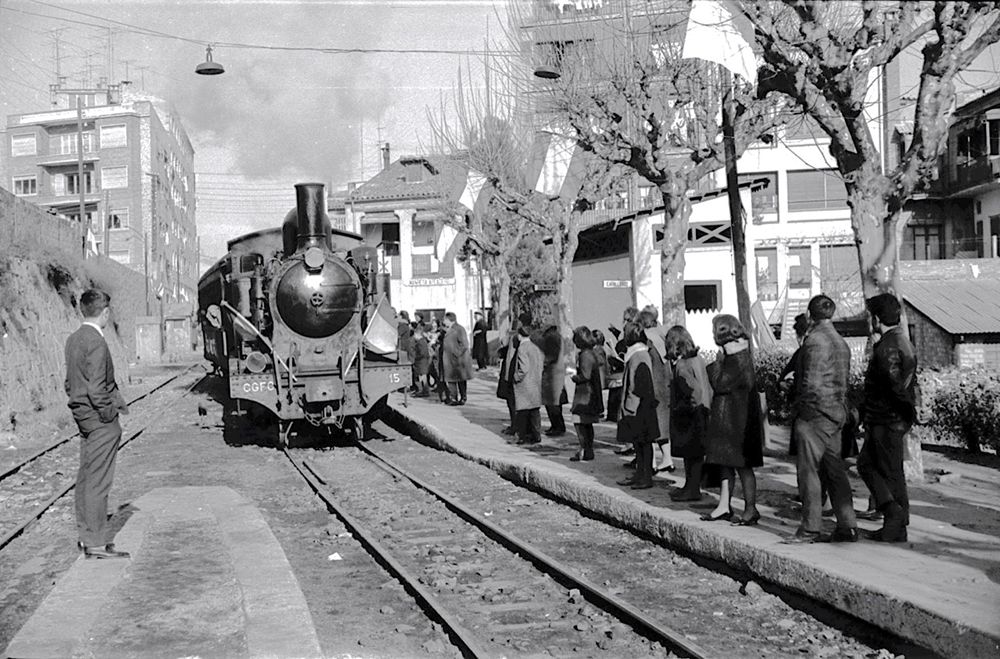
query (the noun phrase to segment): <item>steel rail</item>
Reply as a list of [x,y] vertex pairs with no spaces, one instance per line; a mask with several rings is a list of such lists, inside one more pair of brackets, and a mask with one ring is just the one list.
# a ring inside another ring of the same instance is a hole
[[[16,527],[0,538],[0,550],[4,549],[7,545],[22,534],[30,524],[38,519],[59,500],[76,487],[75,480],[61,488],[51,497],[38,507]],[[167,412],[165,411],[159,414],[145,426],[134,432],[119,444],[118,452],[145,432],[153,423],[161,418]],[[188,387],[181,397],[185,397],[199,384],[207,378],[209,374],[205,374]],[[174,378],[179,377],[187,372],[189,368]],[[161,387],[167,385],[165,381]],[[149,391],[144,396],[153,392]]]
[[483,517],[466,506],[363,445],[357,444],[358,448],[372,460],[383,464],[397,474],[432,495],[465,520],[479,528],[490,537],[531,562],[557,580],[578,589],[588,601],[633,627],[640,634],[659,643],[671,651],[682,656],[697,659],[711,656],[705,649],[685,639],[681,633],[652,619],[634,607],[604,590],[555,558],[548,555]]
[[303,460],[301,464],[292,456],[287,448],[282,447],[282,451],[313,491],[342,522],[349,531],[358,539],[368,552],[400,582],[406,590],[422,604],[443,626],[449,636],[465,657],[486,657],[490,656],[474,639],[474,635],[462,625],[426,587],[400,563],[356,520],[345,511],[326,486],[327,481],[308,464]]
[[[71,436],[58,440],[47,447],[41,449],[29,457],[16,464],[0,474],[0,481],[3,481],[37,459],[76,438],[79,437],[79,431]],[[196,365],[192,365],[158,385],[149,391],[127,402],[129,406],[141,400],[148,397],[191,370]]]

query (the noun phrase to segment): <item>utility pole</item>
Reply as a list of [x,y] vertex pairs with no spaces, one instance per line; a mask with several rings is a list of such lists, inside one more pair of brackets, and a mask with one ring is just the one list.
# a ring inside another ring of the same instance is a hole
[[148,230],[144,230],[143,235],[144,265],[145,291],[145,314],[147,317],[151,314],[150,307],[150,301],[149,297],[150,293],[149,288],[150,282],[149,275],[149,271]]
[[749,295],[747,284],[747,273],[745,221],[740,195],[735,149],[735,131],[733,122],[735,111],[733,95],[734,88],[732,74],[720,65],[718,69],[723,86],[722,124],[724,148],[727,193],[730,213],[734,268],[739,319],[748,332],[752,332],[752,324]]
[[83,116],[82,94],[78,94],[76,98],[77,100],[77,133],[78,167],[79,214],[79,218],[81,227],[81,237],[82,255],[83,259],[87,259],[87,240],[89,227],[89,223],[86,219],[85,208],[83,149],[83,133],[84,129]]
[[105,190],[104,193],[104,229],[103,233],[104,251],[105,257],[110,258],[110,225],[111,217],[110,208],[109,191]]

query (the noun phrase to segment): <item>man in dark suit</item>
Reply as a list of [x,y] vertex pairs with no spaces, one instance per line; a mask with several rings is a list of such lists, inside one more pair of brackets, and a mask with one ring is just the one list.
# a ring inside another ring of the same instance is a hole
[[449,405],[465,405],[467,401],[467,381],[472,378],[472,359],[466,330],[456,322],[458,317],[452,312],[446,312],[444,319],[444,324],[447,329],[443,342],[442,357],[444,376],[450,395]]
[[876,507],[884,516],[883,528],[871,535],[872,540],[886,542],[906,542],[909,517],[908,496],[903,467],[905,438],[916,417],[916,379],[917,359],[912,345],[900,327],[901,305],[894,295],[887,293],[868,299],[867,306],[872,315],[874,329],[882,337],[875,343],[865,378],[864,389],[863,420],[867,431],[866,438],[858,459],[858,470],[875,499]]
[[474,311],[475,322],[473,328],[472,355],[476,362],[479,370],[485,370],[488,361],[487,325],[481,311]]
[[[837,305],[828,296],[818,295],[811,299],[808,306],[811,326],[799,349],[800,376],[795,394],[796,410],[793,433],[797,441],[797,477],[802,506],[802,521],[794,537],[785,542],[799,543],[819,541],[834,542],[855,542],[858,538],[857,524],[853,507],[853,496],[842,454],[841,430],[847,418],[847,393],[851,356],[849,347],[833,326],[832,319]],[[821,536],[821,485],[828,491],[837,521],[836,529],[831,535]]]
[[129,558],[128,552],[116,551],[107,538],[107,502],[113,479],[115,460],[121,436],[118,414],[128,414],[128,408],[117,387],[112,360],[103,332],[110,318],[109,296],[101,290],[89,289],[81,295],[79,305],[84,318],[82,326],[67,339],[65,353],[67,371],[65,383],[69,406],[79,429],[81,438],[81,456],[75,491],[75,506],[80,543],[87,558]]

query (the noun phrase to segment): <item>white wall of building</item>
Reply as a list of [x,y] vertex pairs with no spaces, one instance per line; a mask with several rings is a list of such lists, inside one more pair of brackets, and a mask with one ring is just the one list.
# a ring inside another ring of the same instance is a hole
[[[685,324],[696,342],[703,347],[712,347],[711,320],[718,313],[738,314],[732,244],[696,245],[689,243],[685,251],[684,284],[717,284],[720,288],[718,310],[687,312]],[[654,247],[652,226],[663,222],[663,212],[638,217],[632,224],[633,287],[636,303],[639,308],[652,304],[662,311],[662,281],[660,275],[660,251]],[[725,194],[693,204],[690,224],[724,223],[729,221],[728,199]],[[749,223],[746,228],[748,283],[751,302],[757,298],[753,254],[754,233],[758,228]],[[750,207],[750,190],[741,188],[741,199],[745,209]],[[608,310],[610,320],[617,322],[621,309]]]
[[991,218],[1000,216],[1000,190],[993,190],[979,196],[974,200],[973,207],[974,215],[977,228],[981,225],[983,226],[983,255],[988,258],[995,258],[1000,257],[1000,236],[997,231],[993,230]]

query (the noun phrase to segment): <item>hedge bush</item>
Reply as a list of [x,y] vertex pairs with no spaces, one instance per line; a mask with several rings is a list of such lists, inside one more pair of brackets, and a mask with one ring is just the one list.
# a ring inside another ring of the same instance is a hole
[[[984,447],[1000,452],[1000,376],[980,369],[951,369],[945,372],[927,374],[928,385],[936,385],[931,404],[930,425],[940,435],[964,444],[969,451],[979,453]],[[925,390],[924,399],[928,399],[927,390],[929,386],[923,385]]]
[[[758,389],[764,392],[768,404],[769,420],[773,423],[788,424],[791,420],[793,411],[786,388],[781,386],[779,376],[793,355],[791,351],[781,348],[762,348],[754,351],[754,366]],[[863,398],[863,388],[865,364],[856,364],[853,360],[848,385],[848,401],[855,406],[859,406]]]

